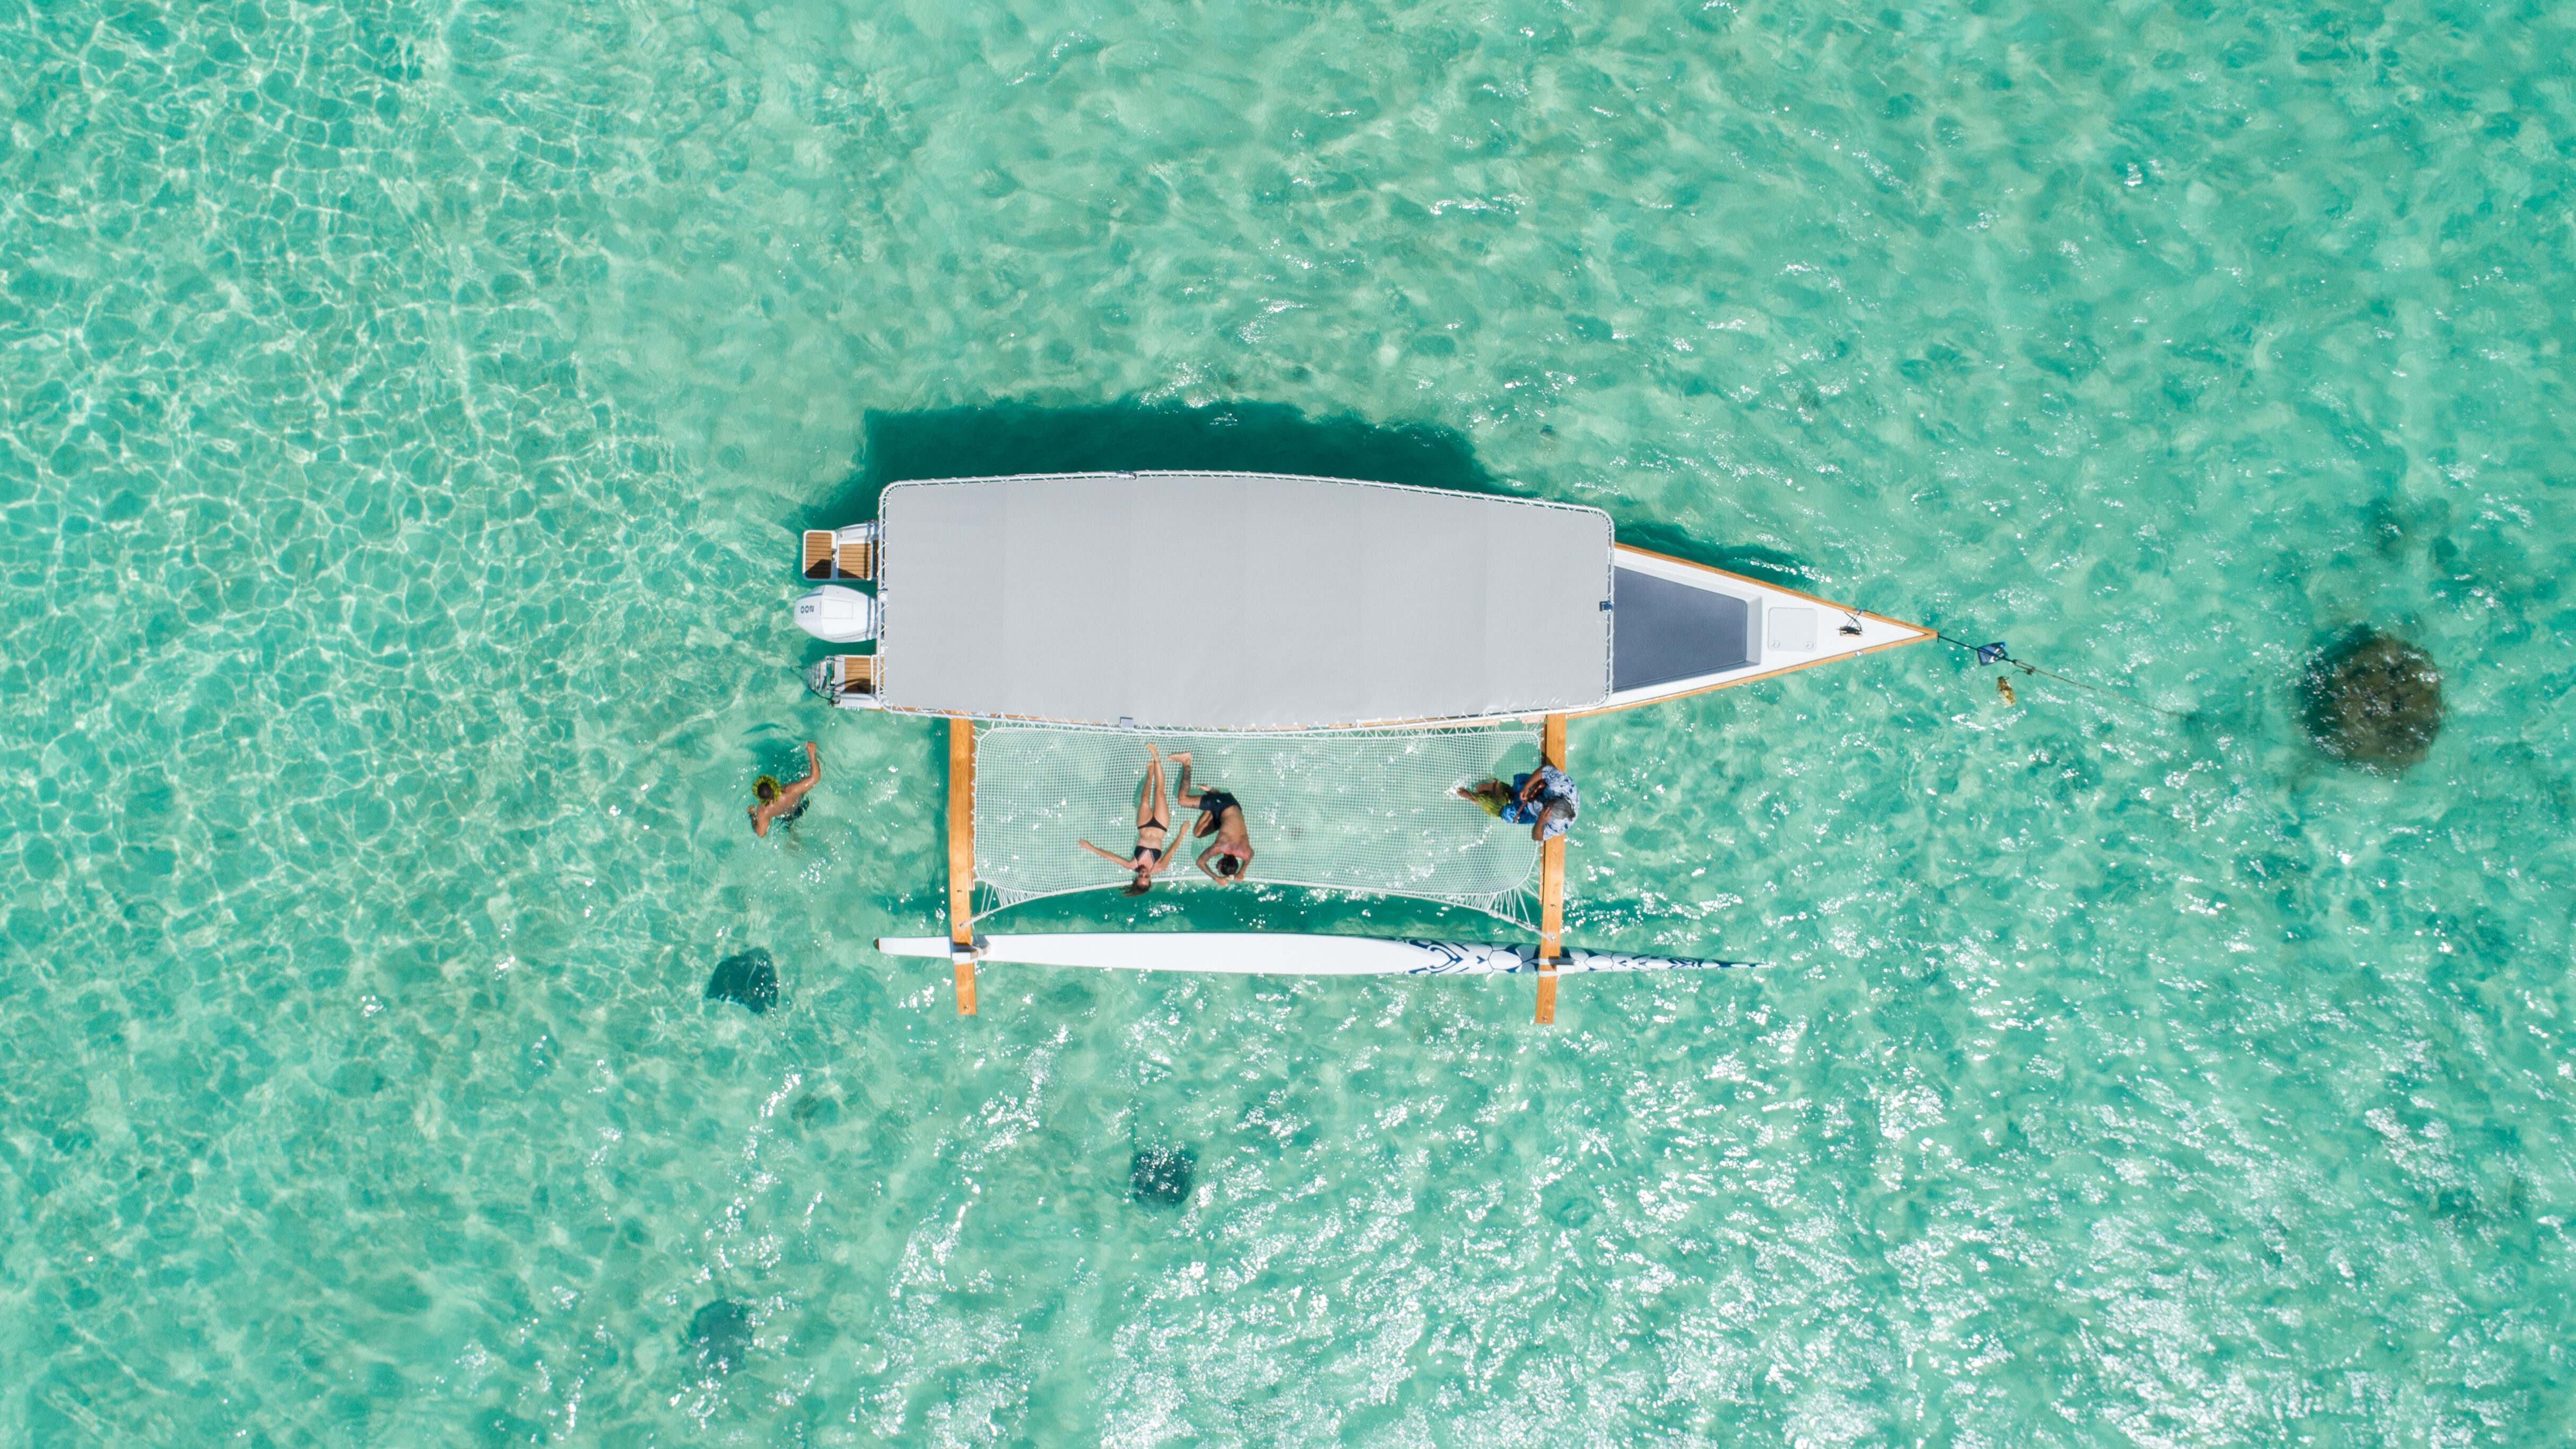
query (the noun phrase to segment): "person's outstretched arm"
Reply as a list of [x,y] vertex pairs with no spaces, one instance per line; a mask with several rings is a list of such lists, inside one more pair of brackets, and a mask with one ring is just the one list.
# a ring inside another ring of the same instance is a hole
[[1538,812],[1533,824],[1533,840],[1544,842],[1550,821],[1558,822],[1558,834],[1563,834],[1573,822],[1573,813],[1561,798],[1555,798]]
[[1078,841],[1080,847],[1125,869],[1133,869],[1132,859],[1128,857],[1121,857],[1098,847],[1086,839]]
[[807,741],[805,747],[808,756],[809,771],[806,777],[784,788],[775,803],[782,808],[789,807],[818,784],[821,772],[818,749],[813,741]]
[[1209,865],[1210,858],[1218,852],[1220,845],[1212,844],[1198,854],[1195,862],[1198,868],[1212,880],[1222,884],[1225,878],[1218,876]]

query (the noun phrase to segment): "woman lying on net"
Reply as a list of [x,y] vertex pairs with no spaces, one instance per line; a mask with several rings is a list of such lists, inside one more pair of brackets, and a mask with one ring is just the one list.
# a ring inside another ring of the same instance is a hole
[[1162,758],[1157,747],[1150,745],[1145,790],[1141,793],[1137,811],[1137,841],[1132,855],[1124,859],[1085,840],[1077,842],[1083,848],[1132,872],[1135,878],[1122,894],[1133,897],[1149,891],[1154,877],[1169,866],[1172,858],[1168,852],[1170,820],[1165,791]]

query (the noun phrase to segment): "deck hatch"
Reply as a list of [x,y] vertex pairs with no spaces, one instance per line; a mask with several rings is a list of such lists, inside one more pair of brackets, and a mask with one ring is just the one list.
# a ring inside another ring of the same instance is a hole
[[1752,663],[1753,606],[1747,599],[1625,568],[1614,572],[1615,630],[1613,689],[1620,692],[1718,673]]

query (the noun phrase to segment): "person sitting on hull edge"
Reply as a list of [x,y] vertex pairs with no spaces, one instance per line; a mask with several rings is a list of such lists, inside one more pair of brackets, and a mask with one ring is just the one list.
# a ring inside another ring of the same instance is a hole
[[1488,813],[1510,824],[1530,824],[1533,842],[1564,835],[1579,813],[1579,797],[1575,784],[1560,767],[1544,764],[1535,772],[1516,775],[1509,785],[1491,777],[1472,787],[1461,787],[1454,792],[1458,797],[1475,802]]

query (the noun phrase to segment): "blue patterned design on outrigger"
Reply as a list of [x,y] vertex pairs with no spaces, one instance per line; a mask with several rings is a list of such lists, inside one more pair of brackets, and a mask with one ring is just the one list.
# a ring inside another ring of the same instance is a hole
[[[1408,975],[1510,974],[1538,971],[1538,948],[1532,944],[1510,945],[1450,942],[1405,937],[1402,944],[1434,954],[1438,958],[1406,970]],[[1752,968],[1768,963],[1676,958],[1571,950],[1558,959],[1559,973]]]

